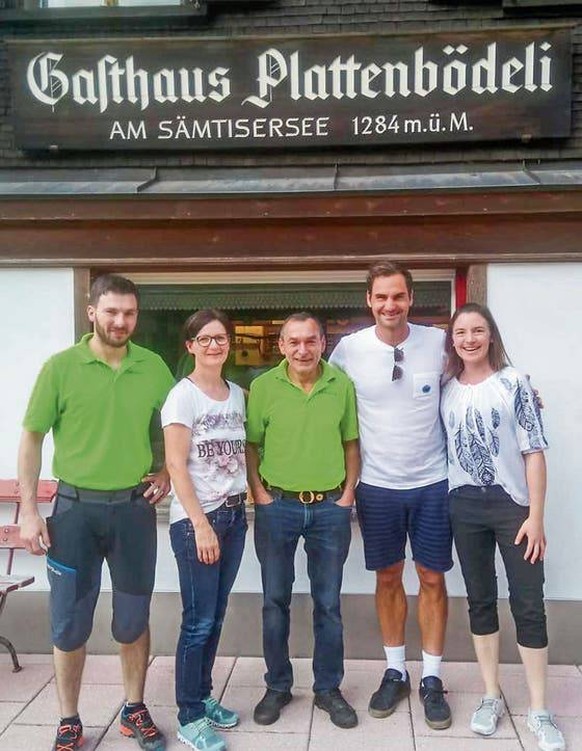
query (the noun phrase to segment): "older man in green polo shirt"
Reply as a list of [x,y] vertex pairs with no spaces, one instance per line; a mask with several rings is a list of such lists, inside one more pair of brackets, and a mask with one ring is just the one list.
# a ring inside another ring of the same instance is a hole
[[[91,289],[88,312],[94,331],[74,346],[49,358],[39,374],[25,416],[19,455],[19,476],[22,502],[21,535],[29,553],[47,555],[55,671],[61,716],[53,751],[74,751],[83,743],[83,728],[77,711],[86,644],[92,628],[94,611],[99,592],[102,564],[106,558],[111,574],[113,593],[112,633],[120,645],[126,700],[120,719],[121,733],[135,738],[145,751],[163,751],[165,739],[154,724],[142,699],[149,653],[149,606],[154,583],[156,556],[156,517],[154,506],[170,489],[166,470],[151,475],[152,454],[149,434],[152,417],[161,407],[175,379],[159,356],[130,342],[138,317],[138,293],[132,281],[110,274],[97,278]],[[36,496],[44,437],[52,429],[55,446],[53,472],[60,481],[53,516],[45,523],[37,509]]]
[[247,433],[249,480],[255,502],[255,545],[261,568],[264,597],[263,614],[263,646],[266,665],[266,693],[254,710],[254,720],[267,726],[279,718],[281,709],[290,701],[293,676],[288,649],[289,615],[294,577],[294,557],[299,538],[303,536],[314,608],[313,621],[315,642],[313,663],[315,704],[329,714],[332,722],[343,729],[357,725],[356,713],[343,697],[339,687],[343,677],[343,634],[340,607],[340,594],[343,570],[351,538],[350,520],[359,468],[358,433],[354,387],[343,373],[320,359],[326,346],[322,325],[310,313],[295,313],[283,323],[278,346],[285,359],[276,367],[256,379],[251,386],[247,414]]

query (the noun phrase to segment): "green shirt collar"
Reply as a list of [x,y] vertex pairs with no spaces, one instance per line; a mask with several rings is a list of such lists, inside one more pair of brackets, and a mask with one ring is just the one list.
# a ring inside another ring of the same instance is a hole
[[[326,384],[336,379],[336,374],[333,367],[328,364],[325,360],[321,359],[320,363],[322,367],[322,371],[320,376],[315,383],[311,392],[310,393],[312,394],[320,390],[326,386]],[[288,363],[286,359],[283,359],[276,367],[276,378],[282,381],[284,381],[297,388],[297,387],[290,379],[288,375]]]
[[[87,333],[82,336],[77,345],[79,353],[84,363],[101,362],[105,362],[97,357],[89,346],[89,340],[93,337],[93,333]],[[135,363],[143,360],[144,358],[141,348],[128,341],[127,348],[127,353],[122,362],[123,369],[126,369]]]

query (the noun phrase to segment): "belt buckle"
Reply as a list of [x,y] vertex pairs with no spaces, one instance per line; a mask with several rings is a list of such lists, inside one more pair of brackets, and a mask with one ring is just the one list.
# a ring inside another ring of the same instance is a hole
[[[305,505],[310,505],[314,503],[316,498],[314,491],[300,491],[298,494],[299,501]],[[309,494],[309,499],[304,498],[304,494]]]
[[241,494],[237,494],[236,498],[237,499],[231,502],[227,499],[225,503],[226,508],[233,508],[239,506],[242,502]]

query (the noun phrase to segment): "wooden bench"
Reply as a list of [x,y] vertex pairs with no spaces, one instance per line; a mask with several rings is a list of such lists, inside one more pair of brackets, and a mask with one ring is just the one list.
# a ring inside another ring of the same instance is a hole
[[[24,547],[20,535],[20,529],[18,525],[20,509],[20,498],[18,484],[16,480],[0,480],[0,504],[11,504],[13,508],[12,517],[8,523],[0,525],[0,548],[8,551],[4,568],[0,575],[0,617],[5,606],[8,594],[13,591],[23,588],[35,582],[35,577],[31,575],[16,575],[12,574],[14,551]],[[52,501],[56,493],[57,485],[56,481],[39,481],[37,499],[39,503]],[[6,637],[0,635],[0,645],[4,646],[10,654],[13,664],[13,672],[17,672],[22,669],[18,661],[17,655],[13,645]]]

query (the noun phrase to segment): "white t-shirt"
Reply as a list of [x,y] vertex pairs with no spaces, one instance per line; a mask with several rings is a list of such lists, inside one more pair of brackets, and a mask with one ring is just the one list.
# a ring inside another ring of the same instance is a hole
[[362,461],[361,481],[374,486],[395,489],[419,488],[447,479],[445,440],[439,413],[440,382],[444,361],[444,332],[437,328],[409,324],[409,336],[398,347],[405,355],[399,364],[402,369],[402,379],[391,381],[394,364],[394,348],[378,339],[374,326],[344,337],[337,345],[329,361],[343,370],[353,381],[356,389]]
[[[245,439],[245,401],[242,389],[228,380],[229,398],[221,402],[211,399],[188,378],[182,378],[170,392],[161,411],[162,426],[181,424],[191,429],[191,442],[188,460],[188,469],[197,496],[205,513],[215,510],[231,495],[244,492],[246,488]],[[187,514],[173,488],[174,495],[170,508],[170,523],[186,518]]]
[[507,367],[475,385],[461,384],[456,378],[449,381],[443,389],[441,412],[447,435],[450,489],[465,485],[484,486],[500,484],[516,503],[523,506],[530,505],[522,454],[546,449],[548,445],[544,435],[541,420],[530,385],[524,377],[512,367]]

